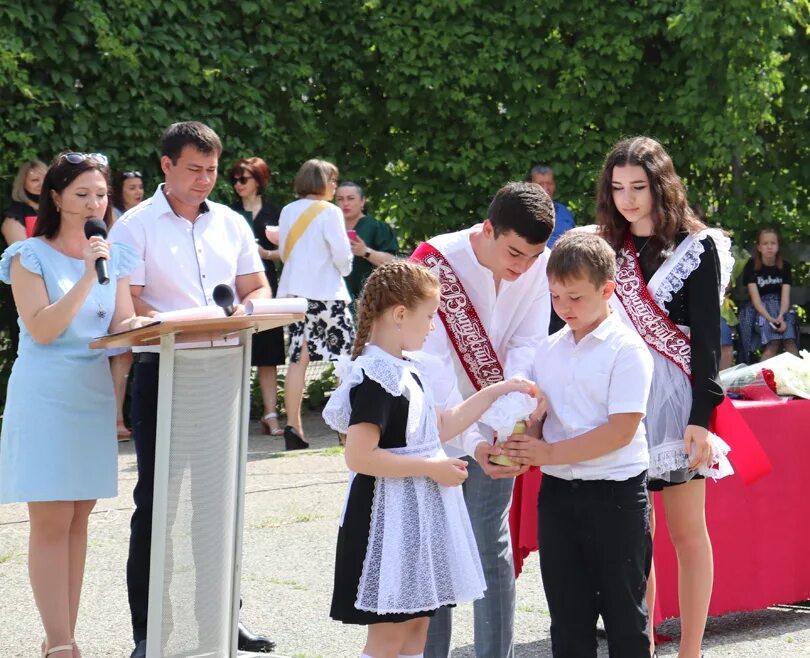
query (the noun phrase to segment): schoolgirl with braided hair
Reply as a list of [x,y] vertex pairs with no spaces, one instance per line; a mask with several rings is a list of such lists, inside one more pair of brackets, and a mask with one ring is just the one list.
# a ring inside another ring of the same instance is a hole
[[325,407],[323,417],[334,430],[347,433],[345,460],[352,474],[338,538],[331,617],[344,623],[368,625],[368,636],[361,658],[415,658],[423,656],[429,619],[437,609],[481,598],[486,585],[460,484],[467,478],[466,462],[445,456],[441,443],[465,431],[499,396],[515,391],[536,395],[534,383],[515,378],[485,388],[453,408],[435,409],[425,365],[409,353],[419,350],[432,329],[439,302],[439,282],[431,272],[416,263],[396,261],[377,267],[367,280],[359,303],[357,331],[351,358],[338,363],[338,375],[342,382]]

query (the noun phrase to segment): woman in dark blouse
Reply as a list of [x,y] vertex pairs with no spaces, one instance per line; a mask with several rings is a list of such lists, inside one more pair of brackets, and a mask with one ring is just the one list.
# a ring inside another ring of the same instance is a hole
[[[655,369],[645,423],[650,447],[649,490],[662,492],[668,528],[678,557],[679,597],[682,633],[678,655],[682,658],[699,658],[713,581],[713,556],[705,520],[705,480],[697,472],[717,459],[717,449],[708,428],[712,411],[723,399],[724,393],[717,380],[720,349],[720,292],[721,270],[718,239],[722,245],[724,264],[730,272],[731,260],[725,256],[730,242],[717,231],[707,230],[688,205],[684,186],[675,172],[671,159],[659,143],[644,136],[620,141],[608,155],[597,187],[597,221],[603,235],[627,262],[638,262],[642,280],[639,292],[622,292],[642,306],[649,291],[652,301],[688,336],[690,348],[691,383],[686,371],[671,359],[672,354],[652,336],[640,332],[654,357]],[[647,587],[649,614],[652,621],[655,590],[653,571]],[[654,291],[648,287],[660,268]]]
[[[0,251],[16,242],[20,241],[31,235],[38,211],[39,197],[47,166],[39,160],[26,161],[20,168],[13,183],[11,204],[4,210],[0,224],[0,234],[3,238],[0,242]],[[18,316],[10,286],[0,284],[0,304],[2,302],[3,324],[7,327],[15,356],[18,348],[19,331]]]
[[[233,208],[245,217],[253,230],[259,252],[274,296],[277,290],[278,280],[275,263],[280,260],[278,248],[267,239],[265,232],[266,226],[278,226],[280,210],[262,198],[270,177],[268,166],[261,158],[251,157],[236,161],[231,169],[231,181],[240,200]],[[254,334],[252,352],[252,365],[257,367],[257,373],[264,406],[264,413],[260,421],[263,433],[278,437],[283,436],[283,430],[279,425],[277,411],[277,366],[285,364],[285,356],[283,328],[274,329]]]

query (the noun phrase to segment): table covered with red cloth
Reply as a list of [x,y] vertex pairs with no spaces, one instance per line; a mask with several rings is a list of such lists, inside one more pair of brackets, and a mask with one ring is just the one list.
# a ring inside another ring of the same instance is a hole
[[[715,575],[709,615],[761,609],[771,605],[810,599],[810,436],[810,400],[772,402],[734,402],[767,454],[773,467],[772,472],[747,486],[736,474],[717,482],[707,481],[706,517],[714,551]],[[536,504],[540,483],[540,473],[526,473],[516,487],[510,519],[517,574],[524,559],[537,548]],[[666,529],[661,495],[656,495],[657,530],[654,545],[654,557],[658,588],[656,621],[679,615],[677,596],[677,561]]]

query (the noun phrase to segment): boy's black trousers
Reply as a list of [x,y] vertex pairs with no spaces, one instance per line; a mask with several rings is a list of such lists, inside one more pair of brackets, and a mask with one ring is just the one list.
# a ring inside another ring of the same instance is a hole
[[594,480],[566,480],[543,474],[538,506],[538,529],[542,578],[551,616],[552,651],[554,658],[595,658],[597,654],[596,622],[599,615],[603,617],[611,658],[649,658],[648,613],[645,596],[652,557],[652,542],[649,523],[649,506],[645,472],[626,481]]

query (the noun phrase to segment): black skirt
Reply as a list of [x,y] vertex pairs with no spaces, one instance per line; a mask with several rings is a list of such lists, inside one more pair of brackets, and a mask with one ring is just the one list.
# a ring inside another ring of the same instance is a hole
[[[251,366],[275,366],[284,365],[286,357],[283,328],[277,328],[254,334],[253,341]],[[259,212],[252,221],[252,226],[257,243],[265,249],[274,250],[278,247],[268,241],[265,232],[265,226],[278,226],[280,210],[268,202],[264,202]],[[275,263],[269,260],[264,260],[263,263],[274,299],[277,292],[277,273]],[[251,223],[248,213],[238,204],[233,208]]]
[[251,366],[275,366],[284,365],[286,358],[286,353],[284,345],[284,335],[282,326],[272,329],[257,333],[253,335]]
[[406,613],[379,614],[357,609],[355,605],[358,587],[361,577],[368,544],[375,478],[371,476],[357,475],[353,480],[342,525],[339,530],[336,554],[336,563],[333,594],[330,613],[330,617],[345,624],[367,625],[369,624],[402,622],[421,617],[433,617],[435,610]]

